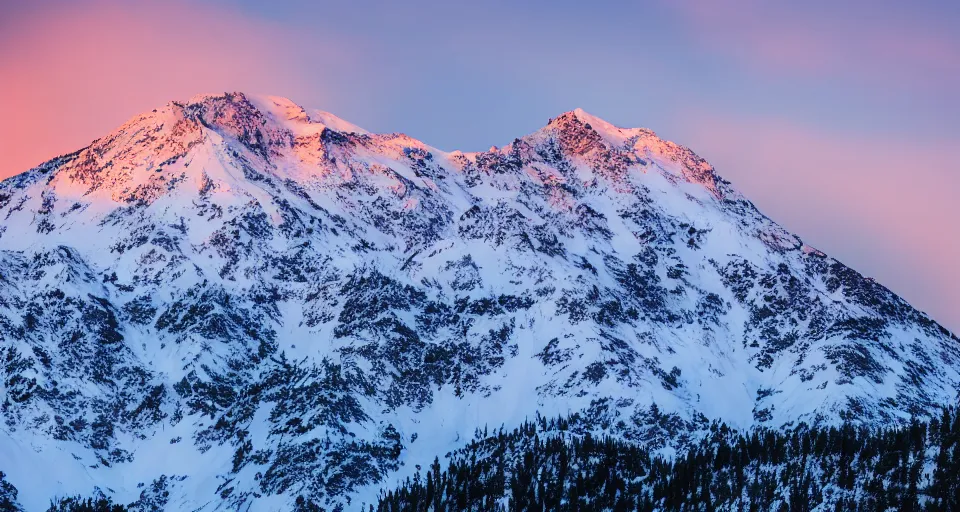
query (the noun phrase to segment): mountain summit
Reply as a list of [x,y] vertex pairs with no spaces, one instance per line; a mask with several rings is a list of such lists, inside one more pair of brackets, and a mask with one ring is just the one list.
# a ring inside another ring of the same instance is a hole
[[763,215],[698,155],[645,129],[616,127],[579,109],[562,114],[534,133],[483,153],[443,152],[402,134],[372,134],[329,113],[305,109],[286,99],[232,94],[200,96],[144,113],[88,146],[0,183],[0,392],[0,463],[27,510],[44,508],[52,497],[98,491],[144,510],[284,510],[305,499],[328,508],[375,503],[379,491],[462,446],[480,430],[514,427],[539,416],[567,418],[572,432],[615,435],[668,455],[703,436],[713,420],[741,429],[852,422],[870,425],[898,424],[934,413],[939,405],[955,403],[960,385],[960,340],[890,291],[802,241]]

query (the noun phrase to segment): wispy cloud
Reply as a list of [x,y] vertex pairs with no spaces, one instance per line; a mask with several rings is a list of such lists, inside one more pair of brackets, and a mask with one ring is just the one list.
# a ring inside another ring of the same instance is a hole
[[711,51],[726,55],[759,71],[798,75],[815,75],[821,78],[845,78],[876,86],[899,85],[943,88],[960,86],[960,37],[956,31],[923,16],[918,12],[902,12],[873,4],[856,6],[847,2],[828,4],[820,2],[768,2],[757,0],[736,0],[732,2],[717,2],[706,0],[690,0],[668,4],[686,23],[692,35]]

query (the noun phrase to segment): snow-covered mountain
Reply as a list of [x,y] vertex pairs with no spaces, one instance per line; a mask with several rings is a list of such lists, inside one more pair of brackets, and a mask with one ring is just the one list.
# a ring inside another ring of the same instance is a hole
[[882,286],[808,245],[763,215],[698,155],[647,130],[619,128],[579,110],[562,114],[534,133],[483,153],[444,152],[401,134],[373,134],[325,112],[307,110],[286,99],[235,94],[199,96],[142,114],[87,147],[0,183],[0,467],[27,510],[43,509],[53,496],[101,492],[145,510],[286,510],[300,495],[327,508],[374,502],[379,490],[466,443],[480,427],[512,427],[537,416],[571,416],[573,428],[616,435],[671,454],[719,419],[736,428],[842,422],[897,423],[956,401],[960,382],[960,340]]

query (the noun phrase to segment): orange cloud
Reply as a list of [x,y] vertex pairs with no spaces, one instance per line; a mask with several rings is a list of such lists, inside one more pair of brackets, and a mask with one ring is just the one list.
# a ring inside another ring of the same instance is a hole
[[312,48],[313,55],[333,59],[344,49],[312,39],[308,40],[267,22],[245,18],[230,11],[175,2],[102,2],[81,7],[71,5],[25,12],[16,24],[6,23],[0,34],[0,171],[0,178],[19,173],[49,158],[87,145],[92,139],[104,135],[135,114],[162,105],[173,99],[186,99],[198,93],[240,90],[317,99],[318,91],[310,88],[301,64],[295,61],[289,49],[299,44]]
[[684,140],[737,186],[764,212],[814,245],[881,282],[955,331],[960,331],[955,312],[960,311],[960,242],[955,221],[960,218],[960,203],[955,200],[956,190],[960,189],[960,161],[956,156],[956,141],[906,141],[883,136],[871,137],[825,134],[786,121],[767,119],[738,119],[691,110],[685,116],[684,125],[691,127]]

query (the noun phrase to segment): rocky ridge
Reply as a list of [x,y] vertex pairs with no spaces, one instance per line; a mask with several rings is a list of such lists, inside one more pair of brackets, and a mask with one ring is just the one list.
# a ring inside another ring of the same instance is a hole
[[960,344],[955,336],[879,284],[810,246],[763,215],[698,155],[645,129],[618,128],[578,109],[551,119],[543,129],[483,153],[444,152],[402,134],[372,134],[326,112],[310,111],[282,98],[234,94],[200,96],[142,114],[91,145],[0,183],[0,462],[25,507],[44,507],[52,496],[99,491],[145,508],[281,510],[302,497],[328,508],[373,502],[379,490],[466,443],[478,427],[517,427],[534,416],[569,417],[573,429],[617,436],[668,454],[701,435],[714,419],[740,429],[852,422],[889,425],[936,413],[939,405],[955,403],[960,381]]

